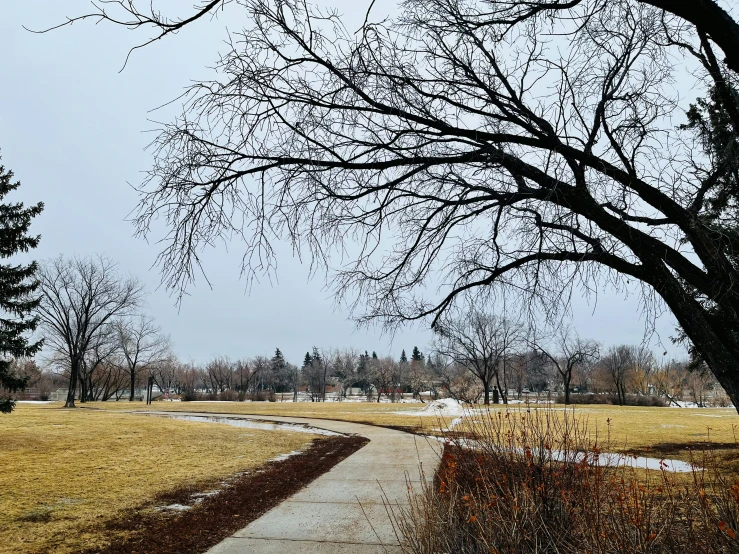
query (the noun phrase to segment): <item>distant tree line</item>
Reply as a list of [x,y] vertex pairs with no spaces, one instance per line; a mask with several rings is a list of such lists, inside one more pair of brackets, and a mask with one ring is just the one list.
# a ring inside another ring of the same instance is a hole
[[410,357],[403,348],[399,356],[380,356],[367,350],[310,348],[299,365],[289,362],[278,347],[271,356],[260,355],[235,359],[219,355],[205,363],[184,362],[174,353],[169,338],[143,310],[143,287],[138,280],[121,274],[114,262],[104,257],[80,258],[58,258],[41,263],[36,273],[39,298],[33,309],[47,346],[42,368],[28,356],[9,357],[7,373],[28,389],[26,395],[48,399],[53,391],[66,388],[66,407],[74,407],[78,402],[137,399],[151,382],[159,395],[186,400],[283,400],[321,402],[351,398],[377,402],[416,399],[422,402],[448,396],[464,402],[483,403],[539,399],[562,402],[664,405],[689,399],[699,405],[728,403],[726,395],[711,372],[698,360],[669,361],[640,345],[615,345],[607,347],[578,335],[572,327],[563,326],[547,334],[514,318],[494,314],[477,307],[451,311],[434,326],[434,339],[425,353],[413,345]]

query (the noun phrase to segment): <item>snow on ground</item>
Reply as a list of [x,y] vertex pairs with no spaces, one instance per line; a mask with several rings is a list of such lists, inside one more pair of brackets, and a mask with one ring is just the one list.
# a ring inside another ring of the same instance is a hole
[[436,417],[443,416],[463,416],[468,411],[459,401],[449,398],[439,399],[426,404],[421,410],[393,412],[396,414],[403,415],[426,416],[432,416]]
[[51,404],[56,403],[56,401],[52,401],[32,400],[17,400],[16,403],[19,404]]
[[270,461],[278,462],[286,460],[291,457],[300,454],[304,452],[301,450],[296,450],[291,452],[278,455]]
[[[670,405],[670,407],[675,408],[701,408],[705,410],[706,406],[701,406],[694,402],[688,401],[673,401]],[[729,409],[733,409],[733,405],[723,407]]]

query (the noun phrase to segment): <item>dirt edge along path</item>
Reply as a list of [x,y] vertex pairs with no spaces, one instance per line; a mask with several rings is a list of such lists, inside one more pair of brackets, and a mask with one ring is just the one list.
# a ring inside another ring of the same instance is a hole
[[[124,531],[127,538],[115,540],[106,547],[88,550],[83,554],[201,554],[253,521],[288,498],[364,446],[370,440],[359,436],[316,439],[307,450],[280,461],[270,462],[261,468],[238,477],[217,494],[206,496],[186,511],[151,513],[150,506],[127,514],[124,518],[108,523],[105,527],[112,531]],[[193,494],[199,491],[187,488],[170,492],[157,499],[156,505],[192,504]]]

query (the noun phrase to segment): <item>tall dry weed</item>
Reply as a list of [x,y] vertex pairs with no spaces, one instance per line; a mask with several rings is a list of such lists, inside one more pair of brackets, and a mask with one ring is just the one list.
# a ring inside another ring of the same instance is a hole
[[722,474],[714,456],[708,451],[697,457],[692,474],[672,474],[663,463],[659,472],[626,465],[611,468],[604,462],[613,461],[608,430],[601,436],[588,430],[588,422],[571,412],[547,408],[514,410],[467,417],[446,436],[442,462],[434,480],[424,483],[423,494],[410,497],[410,505],[393,512],[405,554],[632,553],[680,553],[697,552],[704,554],[739,552],[739,485],[733,477]]

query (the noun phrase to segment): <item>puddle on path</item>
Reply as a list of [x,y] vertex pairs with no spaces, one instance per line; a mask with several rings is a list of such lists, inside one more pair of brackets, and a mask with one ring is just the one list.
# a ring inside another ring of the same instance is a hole
[[205,423],[215,423],[229,425],[234,427],[274,431],[284,431],[299,432],[317,435],[328,436],[344,436],[343,434],[327,430],[306,425],[286,422],[271,422],[271,421],[232,417],[214,416],[202,416],[140,412],[141,414],[156,417],[162,417],[172,419]]

